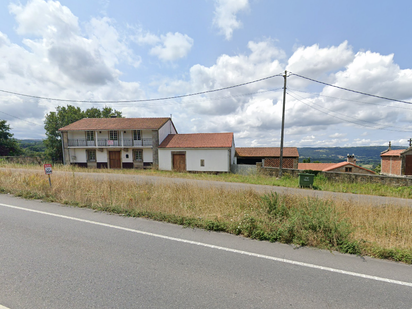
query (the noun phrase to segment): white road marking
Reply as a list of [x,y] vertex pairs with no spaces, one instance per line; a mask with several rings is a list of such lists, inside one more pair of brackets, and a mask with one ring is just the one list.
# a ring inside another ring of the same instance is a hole
[[0,309],[8,309],[10,308],[0,305]]
[[[357,277],[367,279],[389,283],[403,286],[412,287],[412,282],[407,282],[395,280],[348,271],[307,263],[286,259],[239,250],[193,241],[147,232],[99,222],[61,215],[42,211],[34,210],[16,206],[0,203],[0,206],[46,215],[90,224],[107,227],[115,229],[159,238],[188,244],[195,245],[218,250],[234,253],[250,256],[263,259],[305,267],[315,269]],[[0,309],[2,309],[0,305]]]

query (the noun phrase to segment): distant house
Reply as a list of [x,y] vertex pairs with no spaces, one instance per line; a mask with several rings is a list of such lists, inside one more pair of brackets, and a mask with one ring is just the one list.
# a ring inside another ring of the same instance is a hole
[[83,167],[102,168],[141,168],[159,164],[158,155],[158,145],[170,134],[176,134],[177,132],[171,118],[85,118],[59,129],[62,135],[63,159],[64,164],[70,164]]
[[159,170],[168,170],[198,172],[230,172],[231,164],[234,164],[235,148],[234,137],[233,133],[198,133],[194,134],[171,134],[167,136],[159,146]]
[[[280,147],[236,147],[236,164],[252,164],[254,165],[259,162],[262,162],[262,165],[266,167],[279,167],[280,163]],[[299,155],[297,147],[284,147],[283,149],[282,168],[286,168],[297,169],[298,167]]]
[[392,150],[389,143],[389,148],[381,153],[381,174],[386,175],[404,176],[408,176],[412,175],[412,147],[405,149]]
[[357,165],[356,164],[356,159],[354,155],[349,155],[348,153],[347,157],[347,161],[342,162],[338,163],[298,163],[298,169],[301,170],[323,171],[340,172],[348,173],[369,174],[375,174],[375,172]]

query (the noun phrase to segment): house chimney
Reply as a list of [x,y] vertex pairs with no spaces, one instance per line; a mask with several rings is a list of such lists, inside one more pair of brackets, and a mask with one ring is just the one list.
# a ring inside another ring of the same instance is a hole
[[348,153],[347,158],[347,162],[351,163],[356,165],[356,159],[354,155],[355,154],[349,155]]
[[388,150],[391,150],[391,141],[389,141],[389,145]]
[[117,116],[115,115],[110,115],[110,118],[117,118]]

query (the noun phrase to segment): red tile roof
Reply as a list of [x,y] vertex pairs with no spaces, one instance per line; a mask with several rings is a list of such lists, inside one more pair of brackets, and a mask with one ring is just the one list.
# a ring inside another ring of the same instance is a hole
[[375,174],[375,172],[371,170],[362,167],[346,161],[338,163],[298,163],[298,169],[301,170],[325,171],[332,171],[335,169],[348,165],[353,166],[355,167],[369,172]]
[[152,130],[160,129],[170,118],[84,118],[64,127],[59,129],[59,131],[100,130],[141,130],[145,129]]
[[382,157],[391,156],[399,157],[401,154],[401,153],[405,151],[407,149],[398,149],[396,150],[391,150],[381,154],[380,156]]
[[325,169],[335,165],[337,163],[298,163],[298,169],[301,170],[309,170],[318,171],[322,171]]
[[[265,158],[274,157],[280,157],[280,147],[236,147],[236,156],[239,157],[267,157]],[[283,157],[299,157],[298,149],[295,147],[284,147],[283,150]]]
[[198,133],[194,134],[169,134],[165,139],[160,145],[159,148],[231,148],[233,143],[233,133]]

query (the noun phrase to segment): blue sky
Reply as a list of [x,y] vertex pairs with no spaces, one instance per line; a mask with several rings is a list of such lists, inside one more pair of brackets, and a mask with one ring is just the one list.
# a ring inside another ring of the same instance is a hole
[[[0,9],[0,90],[50,98],[113,101],[159,98],[205,91],[239,84],[282,73],[286,70],[306,77],[347,88],[412,103],[412,64],[410,60],[411,42],[410,38],[412,1],[336,1],[212,0],[153,0],[149,1],[131,0],[70,0],[54,1],[32,0],[28,1],[2,1]],[[285,131],[285,145],[298,147],[387,145],[389,140],[394,145],[408,146],[407,140],[412,137],[412,104],[398,103],[343,91],[291,75],[288,79]],[[224,91],[178,99],[136,103],[111,103],[106,105],[122,111],[125,117],[162,117],[171,115],[179,133],[206,132],[234,132],[236,146],[279,146],[283,78],[279,76],[260,82]],[[16,138],[44,138],[43,117],[58,106],[67,104],[51,100],[29,98],[0,91],[0,118],[8,121]],[[105,105],[72,102],[83,109]]]

